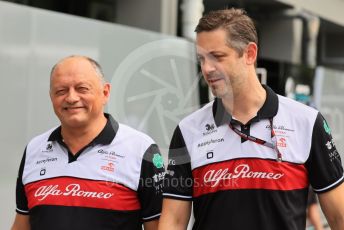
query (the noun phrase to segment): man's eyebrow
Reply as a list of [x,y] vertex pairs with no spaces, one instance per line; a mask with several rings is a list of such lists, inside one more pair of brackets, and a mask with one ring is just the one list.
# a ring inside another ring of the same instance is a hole
[[208,52],[205,53],[203,52],[204,53],[200,52],[196,53],[197,56],[213,55],[215,54],[218,55],[227,55],[226,53],[220,50],[215,50]]
[[228,55],[224,52],[220,51],[212,51],[208,53],[211,55]]

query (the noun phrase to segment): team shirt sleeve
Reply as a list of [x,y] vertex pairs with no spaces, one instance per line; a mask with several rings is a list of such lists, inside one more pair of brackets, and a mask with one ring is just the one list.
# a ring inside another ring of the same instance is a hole
[[138,191],[138,195],[141,205],[142,219],[144,222],[153,220],[159,218],[161,213],[162,205],[162,189],[165,172],[163,161],[159,148],[156,144],[152,144],[146,151],[143,157],[139,186]]
[[26,149],[25,149],[20,165],[17,179],[16,188],[16,212],[20,214],[27,215],[29,214],[28,202],[27,199],[23,183],[22,178],[25,163],[26,153]]
[[336,187],[341,184],[344,180],[343,173],[343,169],[339,152],[337,150],[334,141],[332,137],[330,128],[326,121],[320,113],[318,113],[313,129],[311,150],[310,155],[306,163],[306,166],[308,170],[310,183],[312,186],[315,192],[320,193],[328,191]]
[[165,176],[164,185],[164,190],[163,194],[164,198],[167,198],[183,200],[191,200],[193,193],[193,178],[191,169],[190,156],[186,147],[184,139],[179,126],[177,126],[172,137],[169,150],[169,156],[167,172]]

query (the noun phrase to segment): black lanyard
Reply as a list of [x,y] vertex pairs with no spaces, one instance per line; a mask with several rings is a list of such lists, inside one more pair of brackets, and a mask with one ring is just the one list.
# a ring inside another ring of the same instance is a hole
[[271,118],[268,120],[270,121],[271,131],[271,138],[272,142],[269,142],[253,136],[245,134],[238,129],[234,127],[234,125],[230,123],[228,124],[231,129],[238,135],[242,138],[246,140],[248,140],[258,144],[263,145],[272,149],[276,151],[277,155],[277,161],[280,162],[282,161],[282,155],[279,150],[277,146],[277,140],[273,127],[273,119]]

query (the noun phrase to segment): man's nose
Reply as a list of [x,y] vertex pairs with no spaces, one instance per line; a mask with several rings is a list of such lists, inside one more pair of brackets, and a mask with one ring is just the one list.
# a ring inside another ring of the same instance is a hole
[[66,98],[65,99],[68,103],[73,104],[79,100],[80,99],[78,94],[74,89],[70,89],[68,93]]
[[204,74],[208,74],[214,72],[216,69],[214,61],[213,61],[210,59],[205,59],[202,64],[201,67],[202,70]]

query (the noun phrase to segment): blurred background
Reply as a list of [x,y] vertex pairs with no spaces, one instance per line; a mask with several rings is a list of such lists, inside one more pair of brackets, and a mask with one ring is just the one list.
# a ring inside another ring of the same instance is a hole
[[261,82],[268,85],[278,93],[290,97],[317,108],[322,112],[330,125],[337,148],[343,159],[344,147],[344,37],[344,0],[165,0],[13,0],[0,2],[0,94],[1,98],[0,143],[2,149],[0,165],[0,198],[1,204],[0,229],[9,229],[15,214],[15,182],[20,160],[26,144],[31,138],[48,129],[59,124],[53,112],[48,94],[50,69],[59,59],[72,54],[87,55],[98,61],[103,68],[107,80],[112,83],[112,93],[107,109],[118,121],[130,125],[151,135],[159,145],[166,161],[169,142],[174,128],[181,118],[202,106],[209,101],[209,91],[202,77],[195,57],[194,28],[202,14],[212,10],[234,7],[244,8],[254,20],[258,30],[259,40],[259,55],[257,72]]

